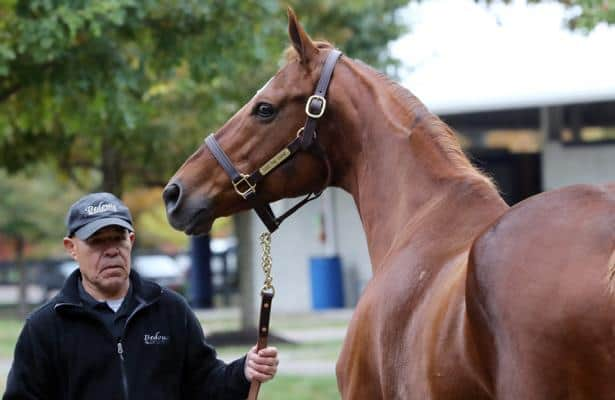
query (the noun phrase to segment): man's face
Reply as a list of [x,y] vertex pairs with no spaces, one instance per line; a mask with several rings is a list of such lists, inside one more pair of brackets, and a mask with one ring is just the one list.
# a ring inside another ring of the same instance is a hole
[[134,233],[117,226],[109,226],[98,231],[85,240],[81,240],[76,237],[64,237],[64,243],[65,249],[79,265],[84,287],[88,293],[98,300],[118,298],[125,295],[129,285],[128,278],[131,266],[131,250],[135,237]]

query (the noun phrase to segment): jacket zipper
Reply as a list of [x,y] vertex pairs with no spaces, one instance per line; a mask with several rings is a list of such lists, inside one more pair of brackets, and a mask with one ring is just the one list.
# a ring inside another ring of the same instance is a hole
[[138,312],[145,308],[154,303],[153,301],[149,303],[139,303],[133,311],[128,317],[124,326],[124,331],[121,337],[117,338],[117,352],[119,356],[120,360],[120,367],[122,379],[122,383],[124,396],[124,400],[128,400],[128,382],[125,364],[124,352],[124,348],[122,342],[122,337],[124,337],[124,332],[126,331],[128,324],[134,315]]
[[[128,382],[125,364],[124,349],[122,342],[122,338],[124,335],[123,333],[121,337],[117,338],[116,349],[120,359],[120,366],[122,381],[124,400],[128,400]],[[88,315],[100,323],[104,325],[100,319],[90,312],[85,310],[81,304],[75,303],[59,303],[54,306],[54,309],[62,308],[66,306],[76,307],[79,311]],[[135,309],[128,317],[124,327],[124,333],[130,320],[141,310],[155,303],[158,299],[153,300],[155,301],[147,302],[140,302]],[[104,331],[107,331],[106,327]]]
[[[109,333],[109,335],[112,339],[116,340],[116,351],[119,356],[120,360],[120,368],[122,383],[123,394],[124,400],[128,400],[128,382],[126,370],[125,365],[124,351],[122,342],[121,337],[115,338]],[[54,306],[55,309],[67,307],[73,307],[77,309],[81,313],[96,321],[103,326],[105,332],[109,332],[101,320],[94,314],[84,308],[81,304],[77,303],[59,303]]]
[[124,355],[124,351],[122,343],[121,338],[118,338],[117,343],[117,352],[119,356],[120,360],[120,367],[122,380],[122,384],[124,396],[124,400],[128,400],[128,383],[125,365],[124,360],[125,362]]

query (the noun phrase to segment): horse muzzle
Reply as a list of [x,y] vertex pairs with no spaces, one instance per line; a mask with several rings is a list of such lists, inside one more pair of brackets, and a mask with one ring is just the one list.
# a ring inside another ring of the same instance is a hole
[[193,195],[188,197],[180,181],[176,180],[172,180],[165,188],[162,195],[166,210],[167,218],[171,226],[176,229],[184,232],[189,235],[205,234],[209,232],[213,223],[213,216],[211,206],[211,202],[208,198],[204,197],[198,199]]

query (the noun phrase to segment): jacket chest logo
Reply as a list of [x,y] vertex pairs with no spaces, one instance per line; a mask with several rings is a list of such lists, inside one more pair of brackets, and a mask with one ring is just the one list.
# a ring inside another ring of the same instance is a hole
[[167,344],[169,340],[169,336],[163,335],[162,336],[158,330],[154,335],[146,334],[144,336],[144,344],[149,345],[162,345]]

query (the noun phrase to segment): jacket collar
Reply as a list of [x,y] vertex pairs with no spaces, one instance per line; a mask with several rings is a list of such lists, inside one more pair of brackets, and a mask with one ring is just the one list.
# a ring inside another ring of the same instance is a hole
[[[142,302],[149,303],[156,301],[162,294],[162,287],[152,281],[144,280],[141,277],[137,272],[132,269],[129,276],[133,290],[134,296]],[[82,301],[80,297],[78,287],[81,276],[80,270],[77,268],[66,280],[63,287],[60,291],[56,298],[56,303],[69,303],[79,305]]]

